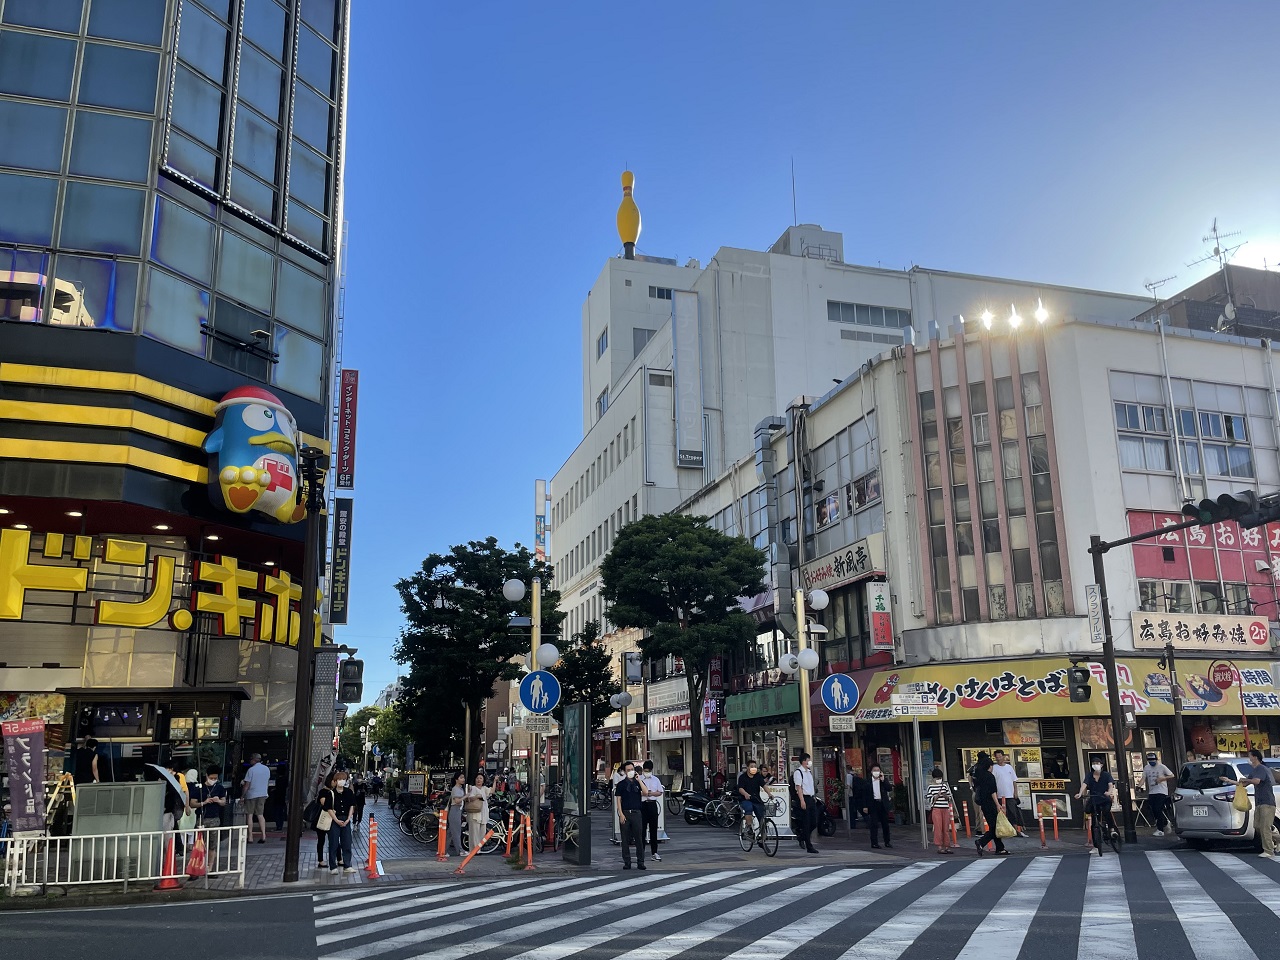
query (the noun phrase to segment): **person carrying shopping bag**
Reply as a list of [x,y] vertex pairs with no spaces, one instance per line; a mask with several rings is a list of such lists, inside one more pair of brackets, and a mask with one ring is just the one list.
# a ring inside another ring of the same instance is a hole
[[955,800],[951,788],[944,782],[943,771],[935,766],[931,773],[931,783],[926,787],[925,802],[933,824],[934,843],[940,855],[952,855],[954,852],[952,844],[952,823],[956,816]]
[[474,784],[466,786],[463,804],[463,811],[467,822],[470,850],[475,851],[482,845],[488,818],[488,799],[490,792],[484,782],[484,775],[481,773],[476,776]]

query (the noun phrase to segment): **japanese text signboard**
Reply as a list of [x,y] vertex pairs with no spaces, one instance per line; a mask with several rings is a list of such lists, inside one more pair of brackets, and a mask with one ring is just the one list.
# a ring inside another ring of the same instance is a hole
[[829,590],[872,575],[885,572],[884,537],[883,533],[875,533],[862,540],[813,561],[803,564],[801,574],[805,589],[809,591],[816,589]]
[[1171,643],[1174,649],[1212,651],[1265,652],[1270,650],[1270,632],[1266,616],[1225,616],[1184,613],[1161,613],[1138,611],[1132,614],[1134,646],[1140,649],[1159,649]]
[[890,591],[888,582],[872,582],[867,585],[867,609],[870,619],[872,648],[877,651],[892,651],[894,647],[894,637],[890,609]]
[[3,736],[5,763],[9,781],[12,826],[15,833],[43,832],[45,828],[44,795],[44,721],[40,718],[0,723],[0,732]]
[[354,473],[358,393],[358,371],[345,369],[341,371],[339,406],[339,422],[336,440],[336,489],[350,490],[354,488]]
[[353,498],[337,498],[335,502],[330,599],[330,621],[334,624],[348,624],[349,581],[351,564],[351,532],[353,505]]

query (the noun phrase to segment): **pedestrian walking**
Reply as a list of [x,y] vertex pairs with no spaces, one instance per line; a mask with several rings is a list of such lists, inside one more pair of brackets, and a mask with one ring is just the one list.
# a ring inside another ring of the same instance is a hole
[[329,868],[332,873],[341,867],[347,874],[357,872],[352,859],[352,820],[355,803],[354,793],[349,786],[349,772],[338,770],[333,779],[333,822],[328,834]]
[[996,780],[1000,808],[1005,812],[1007,818],[1015,829],[1018,836],[1026,838],[1020,808],[1020,802],[1016,790],[1016,770],[1011,764],[1005,751],[998,749],[993,752],[994,764],[992,772]]
[[353,786],[353,793],[355,801],[354,821],[357,826],[362,823],[368,790],[366,783],[363,779],[358,779]]
[[926,787],[925,804],[929,811],[933,826],[934,843],[940,855],[952,855],[954,851],[952,845],[952,824],[956,816],[955,800],[951,787],[944,782],[943,771],[935,766],[931,773],[931,783]]
[[878,763],[873,763],[869,770],[869,777],[865,782],[862,800],[862,812],[868,823],[872,849],[880,849],[878,833],[882,833],[884,847],[892,848],[888,816],[891,805],[892,792],[890,783],[884,779],[882,769]]
[[1152,835],[1158,837],[1163,836],[1168,822],[1167,810],[1170,800],[1168,783],[1177,778],[1172,770],[1159,761],[1155,753],[1148,751],[1143,772],[1152,822],[1156,825]]
[[800,764],[792,776],[798,805],[796,816],[799,837],[807,852],[815,854],[819,852],[813,845],[811,839],[812,833],[817,824],[817,809],[815,801],[815,787],[811,756],[807,753],[801,753]]
[[845,780],[846,788],[846,801],[848,810],[850,832],[856,827],[860,805],[866,782],[855,767],[849,767],[846,772]]
[[664,788],[660,780],[653,772],[654,766],[652,760],[646,760],[643,765],[642,774],[638,777],[642,788],[642,828],[649,841],[651,858],[659,863],[662,859],[658,852],[659,838],[659,810],[663,800]]
[[241,789],[248,827],[248,842],[252,843],[254,839],[254,824],[255,818],[260,828],[258,843],[265,843],[266,831],[265,806],[269,791],[270,771],[262,761],[261,754],[255,753],[250,756],[250,764],[244,774]]
[[624,870],[631,869],[631,847],[634,842],[638,869],[645,870],[644,858],[642,792],[641,784],[637,780],[633,762],[627,761],[623,766],[623,778],[615,786],[615,806],[621,831],[621,844],[623,856]]
[[484,773],[478,773],[472,785],[467,785],[464,792],[463,813],[466,817],[470,851],[477,851],[483,843],[488,817],[488,799],[491,791],[485,786]]
[[1004,856],[1009,854],[997,832],[997,820],[999,811],[996,780],[991,771],[994,765],[990,756],[982,752],[974,769],[974,781],[975,797],[982,811],[986,824],[986,832],[975,841],[978,857],[984,856],[987,842],[994,841],[996,855]]
[[334,803],[333,783],[336,772],[331,772],[318,792],[316,799],[316,813],[312,825],[315,831],[317,843],[316,847],[317,863],[315,869],[319,871],[324,869],[328,844],[328,835],[332,826]]
[[450,855],[450,850],[459,856],[463,855],[462,835],[463,815],[463,805],[466,794],[466,781],[464,772],[459,772],[454,776],[447,812],[447,842],[446,855]]
[[[1263,756],[1260,750],[1252,749],[1248,752],[1252,766],[1239,781],[1254,786],[1254,820],[1255,830],[1260,836],[1262,851],[1259,856],[1263,858],[1273,858],[1275,851],[1274,839],[1272,831],[1276,813],[1276,803],[1274,795],[1274,781],[1272,771],[1263,762]],[[1224,782],[1229,782],[1226,778],[1222,778]]]

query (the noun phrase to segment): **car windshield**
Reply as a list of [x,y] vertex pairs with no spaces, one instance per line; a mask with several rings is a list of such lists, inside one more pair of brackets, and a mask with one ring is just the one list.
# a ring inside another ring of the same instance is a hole
[[1182,769],[1178,781],[1179,788],[1198,790],[1204,790],[1223,786],[1220,778],[1227,777],[1233,780],[1238,779],[1238,773],[1248,769],[1248,764],[1234,764],[1223,761],[1204,761],[1186,764]]

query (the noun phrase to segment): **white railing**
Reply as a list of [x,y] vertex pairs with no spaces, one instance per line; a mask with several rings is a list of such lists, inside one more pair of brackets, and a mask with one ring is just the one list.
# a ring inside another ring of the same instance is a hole
[[[124,891],[131,882],[145,883],[166,880],[189,880],[185,859],[175,852],[169,863],[168,845],[175,835],[171,830],[90,836],[9,838],[3,862],[5,885],[12,896],[23,886],[58,887],[118,883]],[[185,849],[189,855],[197,836],[204,840],[206,850],[205,873],[202,879],[206,889],[210,877],[235,877],[237,887],[243,888],[248,827],[240,826],[205,828],[183,833]]]

